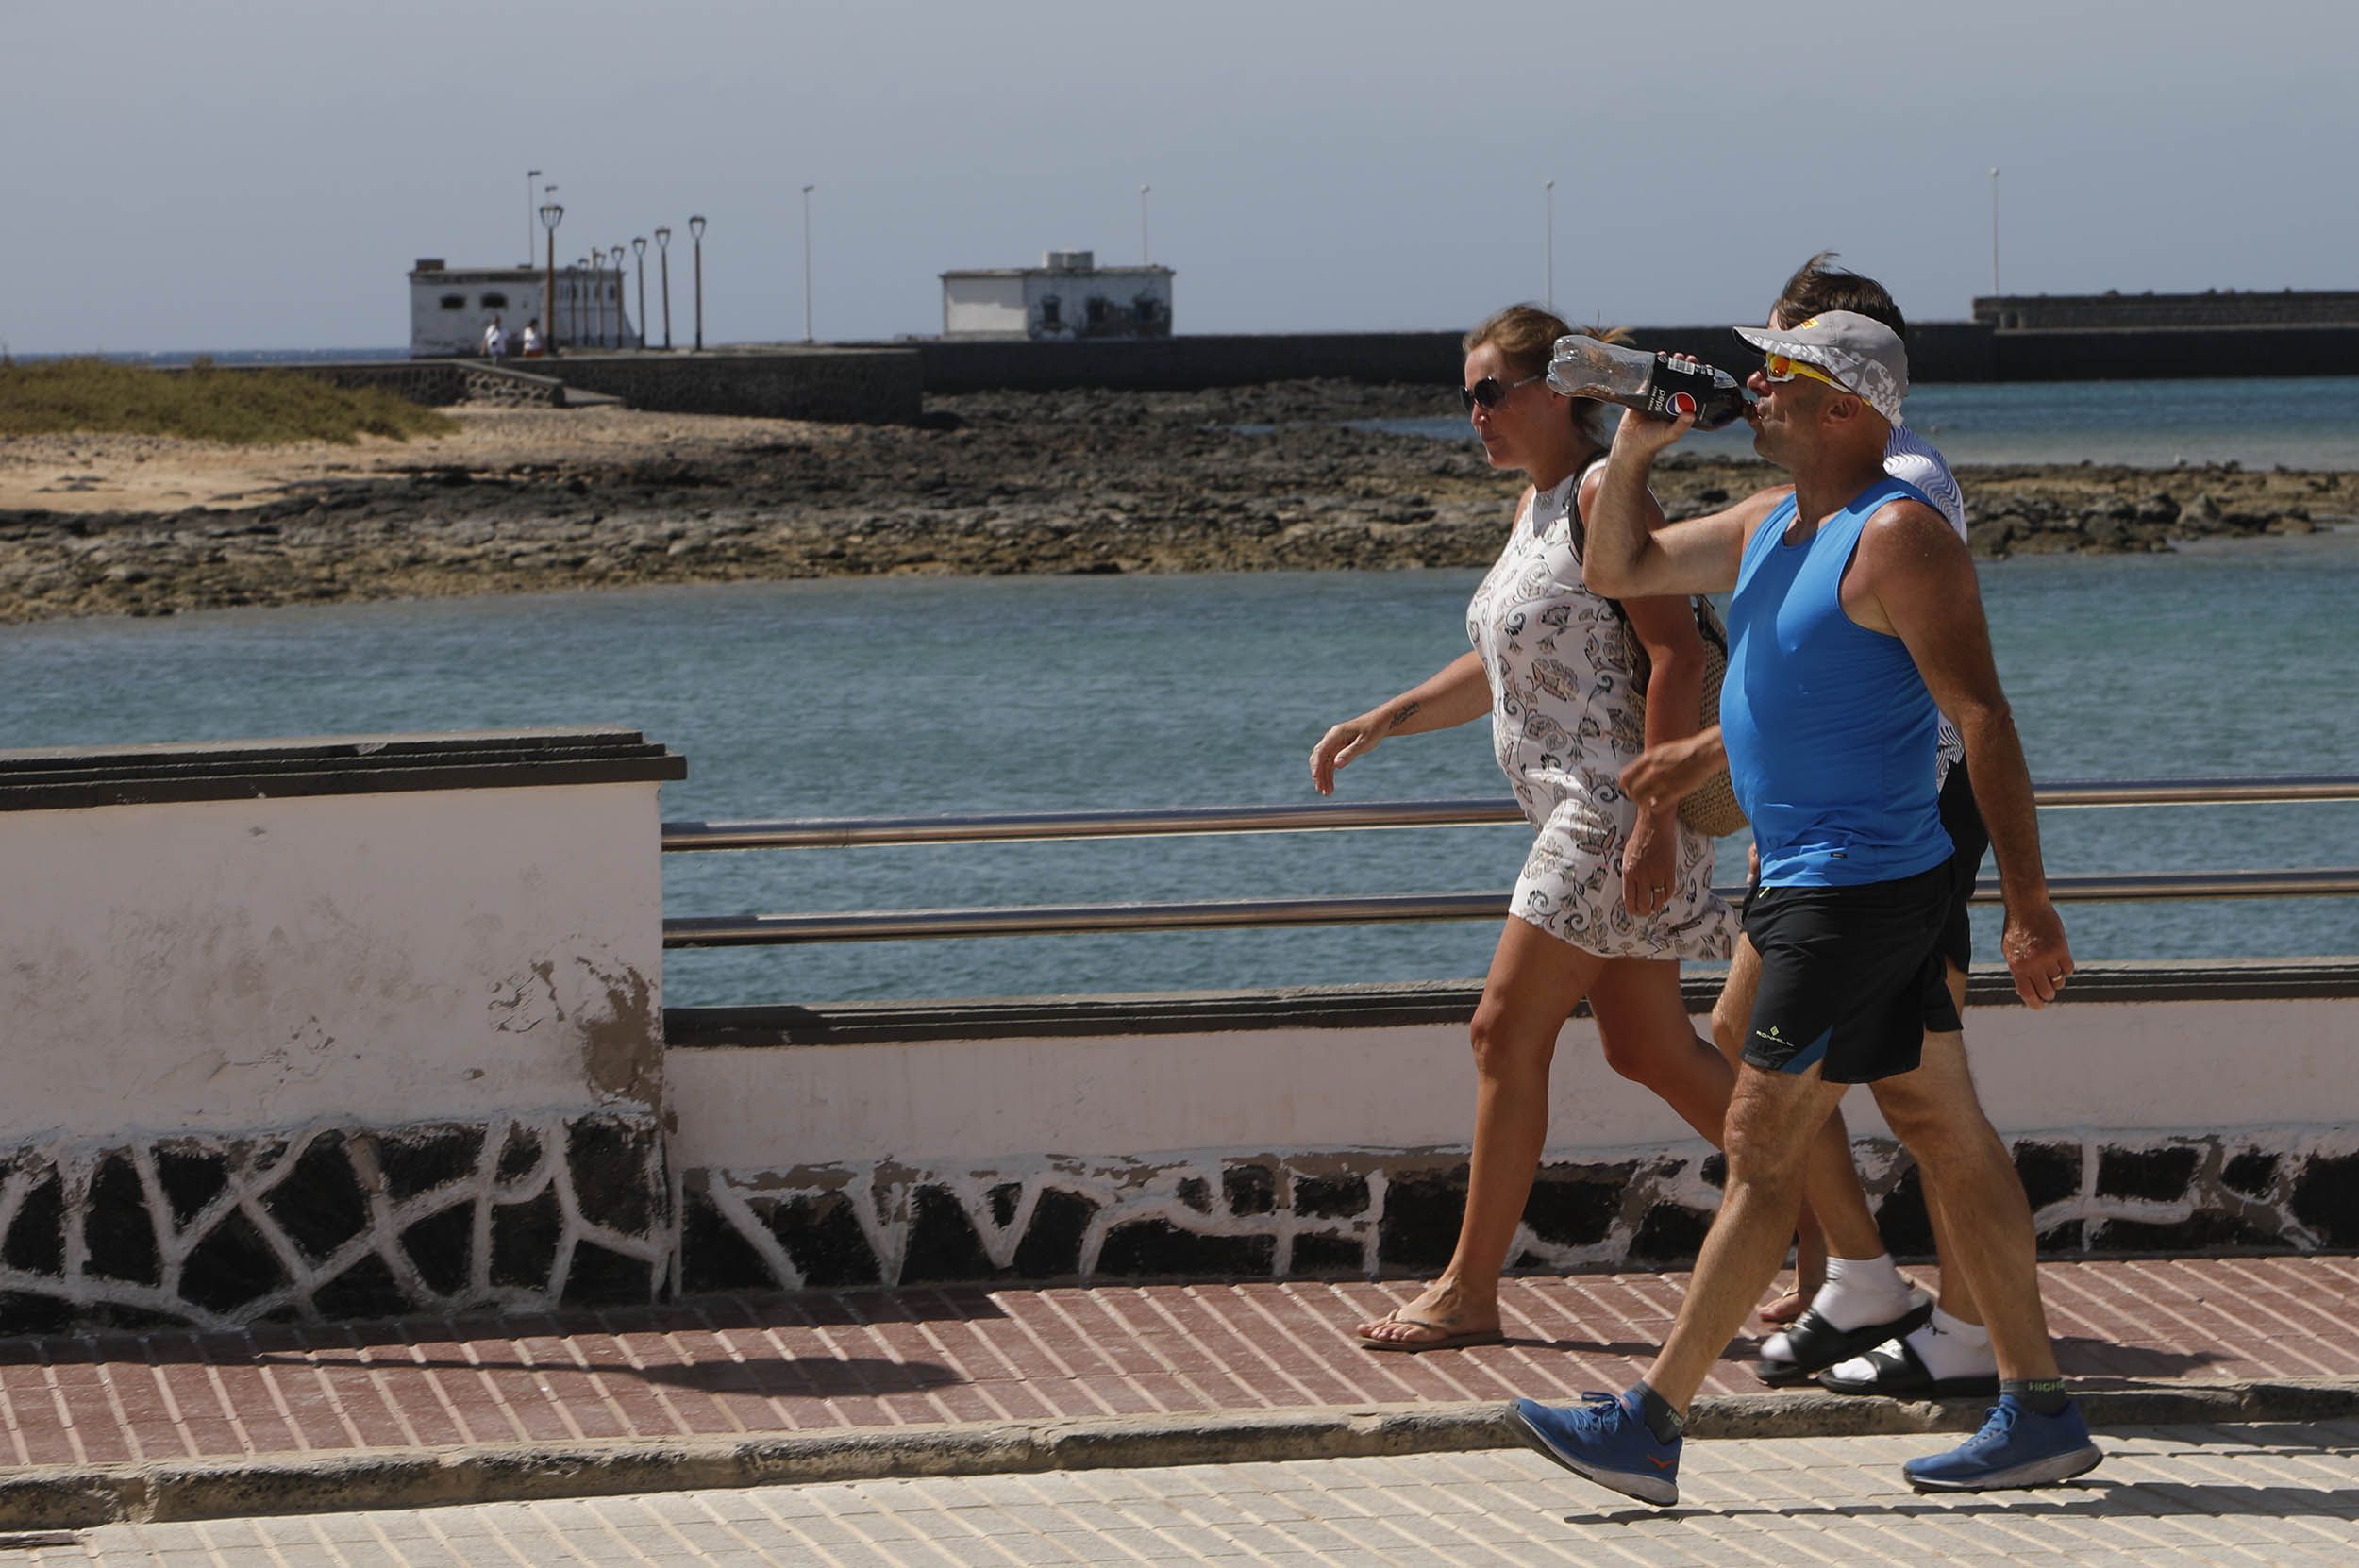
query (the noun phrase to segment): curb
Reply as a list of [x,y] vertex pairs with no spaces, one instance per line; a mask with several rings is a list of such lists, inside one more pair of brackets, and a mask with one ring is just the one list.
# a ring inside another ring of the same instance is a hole
[[[0,1473],[0,1531],[75,1530],[107,1525],[494,1503],[892,1478],[1370,1457],[1520,1446],[1497,1401],[970,1425],[705,1439],[395,1449],[330,1456],[288,1455],[113,1466],[53,1466]],[[1973,1429],[1983,1401],[1912,1402],[1823,1393],[1765,1393],[1703,1398],[1691,1412],[1690,1434],[1704,1439],[1835,1437]],[[2092,1428],[2326,1420],[2359,1416],[2359,1379],[2094,1389],[2077,1394]]]

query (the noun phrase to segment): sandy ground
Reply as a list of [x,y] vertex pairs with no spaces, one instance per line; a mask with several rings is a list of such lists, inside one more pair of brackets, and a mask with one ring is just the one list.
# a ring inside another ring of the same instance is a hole
[[455,434],[401,441],[367,436],[349,445],[322,442],[266,447],[233,446],[159,436],[76,434],[0,440],[0,512],[44,510],[71,514],[176,512],[193,507],[232,508],[259,503],[320,483],[461,468],[476,473],[506,472],[537,464],[568,465],[636,460],[648,458],[710,459],[759,442],[827,442],[828,427],[772,420],[648,413],[611,408],[567,410],[463,406],[449,411],[462,427]]

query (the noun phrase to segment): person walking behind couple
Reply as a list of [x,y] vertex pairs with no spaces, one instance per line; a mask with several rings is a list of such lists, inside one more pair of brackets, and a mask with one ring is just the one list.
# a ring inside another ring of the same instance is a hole
[[1592,515],[1585,579],[1599,593],[1657,594],[1735,591],[1721,717],[1733,780],[1755,831],[1763,873],[1744,914],[1762,974],[1726,1127],[1727,1188],[1671,1334],[1637,1386],[1569,1408],[1518,1399],[1509,1415],[1542,1454],[1601,1485],[1653,1504],[1675,1502],[1685,1409],[1782,1259],[1802,1199],[1804,1154],[1849,1082],[1869,1082],[1888,1124],[1917,1161],[1949,1256],[1984,1314],[2000,1374],[2000,1394],[1979,1433],[1954,1450],[1908,1462],[1903,1475],[1919,1490],[1974,1490],[2051,1484],[2086,1472],[2101,1459],[2056,1366],[2038,1293],[2033,1225],[2018,1177],[1975,1096],[1940,949],[1957,876],[1931,767],[1940,714],[1954,718],[1999,865],[2006,915],[2000,946],[2021,999],[2035,1009],[2056,998],[2074,964],[2046,884],[2027,766],[1995,669],[1969,555],[1943,519],[1883,464],[1907,388],[1906,351],[1893,329],[1856,312],[1832,311],[1784,328],[1739,329],[1767,359],[1751,379],[1756,450],[1794,475],[1794,493],[1753,521],[1730,513],[1654,529],[1645,497],[1653,459],[1693,424],[1631,416],[1618,430]]
[[[1608,602],[1582,586],[1581,514],[1595,503],[1614,409],[1554,392],[1544,379],[1553,342],[1572,329],[1537,307],[1514,306],[1466,335],[1463,399],[1491,464],[1530,476],[1501,554],[1471,602],[1466,627],[1474,648],[1414,689],[1328,730],[1309,756],[1314,787],[1331,793],[1335,774],[1389,737],[1440,729],[1491,714],[1495,753],[1535,832],[1471,1027],[1478,1090],[1466,1205],[1453,1255],[1440,1277],[1397,1310],[1357,1330],[1369,1349],[1414,1352],[1499,1341],[1498,1281],[1536,1173],[1548,1127],[1549,1069],[1559,1031],[1582,997],[1589,999],[1609,1066],[1658,1093],[1698,1132],[1717,1144],[1733,1078],[1725,1058],[1695,1034],[1679,988],[1679,959],[1726,958],[1732,946],[1733,917],[1710,888],[1711,842],[1679,823],[1675,802],[1643,810],[1620,791],[1617,776],[1643,749],[1693,732],[1699,720],[1704,650],[1695,613],[1684,594]],[[1651,660],[1642,719],[1633,689],[1631,642]],[[1633,503],[1642,526],[1661,522],[1651,497]]]

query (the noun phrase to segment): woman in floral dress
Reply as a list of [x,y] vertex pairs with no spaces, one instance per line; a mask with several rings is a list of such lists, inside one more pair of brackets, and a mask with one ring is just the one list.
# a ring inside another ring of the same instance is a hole
[[[1389,737],[1441,729],[1491,714],[1496,755],[1535,832],[1471,1028],[1478,1093],[1467,1200],[1456,1248],[1443,1275],[1403,1308],[1357,1330],[1369,1348],[1414,1351],[1497,1342],[1500,1336],[1497,1286],[1546,1142],[1549,1066],[1560,1028],[1586,995],[1610,1067],[1658,1093],[1692,1126],[1717,1144],[1733,1079],[1724,1058],[1693,1030],[1679,987],[1679,959],[1728,957],[1734,916],[1710,890],[1711,842],[1680,824],[1675,806],[1646,811],[1618,790],[1619,772],[1642,751],[1697,729],[1704,647],[1685,599],[1601,600],[1581,586],[1580,512],[1595,495],[1617,409],[1553,392],[1544,378],[1554,340],[1572,329],[1537,307],[1516,306],[1493,316],[1466,335],[1463,397],[1491,465],[1529,476],[1505,547],[1468,608],[1471,650],[1414,689],[1327,731],[1310,756],[1314,787],[1331,793],[1335,773]],[[1633,642],[1651,661],[1642,723],[1631,682]]]

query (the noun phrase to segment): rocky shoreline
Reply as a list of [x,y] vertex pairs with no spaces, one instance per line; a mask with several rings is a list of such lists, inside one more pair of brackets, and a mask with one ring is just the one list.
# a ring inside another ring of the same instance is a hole
[[[1306,382],[1192,393],[993,393],[932,399],[920,427],[844,427],[601,411],[461,411],[463,437],[371,448],[364,460],[322,464],[214,504],[167,509],[41,505],[0,509],[0,622],[295,603],[898,573],[975,575],[1481,566],[1494,558],[1515,485],[1484,465],[1478,449],[1342,423],[1430,416],[1448,409],[1434,389]],[[2185,540],[2296,532],[2359,521],[2359,475],[2188,467],[2162,470],[2080,465],[1962,468],[1978,555],[2165,550]],[[1762,465],[1674,457],[1659,470],[1658,490],[1673,516],[1701,512],[1776,477]],[[49,438],[65,466],[106,468],[108,439]],[[102,473],[65,474],[18,500],[104,487]],[[53,455],[19,450],[6,460],[29,472]],[[169,460],[150,440],[134,461]]]

